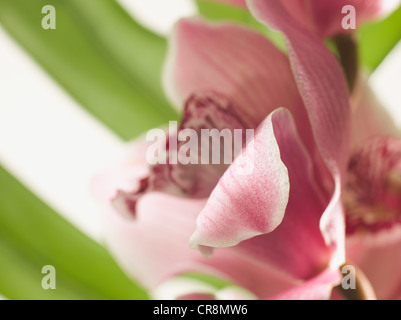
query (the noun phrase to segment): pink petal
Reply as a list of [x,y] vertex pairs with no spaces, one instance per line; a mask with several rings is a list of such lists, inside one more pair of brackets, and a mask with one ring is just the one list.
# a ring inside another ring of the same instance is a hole
[[396,226],[393,230],[384,232],[377,235],[356,236],[348,239],[347,244],[347,256],[350,262],[358,266],[363,272],[372,285],[377,298],[381,300],[396,299],[401,298],[401,228]]
[[300,279],[309,279],[318,273],[328,265],[332,254],[324,241],[320,228],[322,215],[329,201],[321,193],[315,180],[312,160],[299,139],[293,122],[289,114],[284,114],[281,121],[276,121],[274,127],[282,161],[288,169],[290,181],[290,190],[289,201],[283,221],[273,232],[243,242],[233,249],[259,261],[275,267]]
[[234,252],[226,250],[217,250],[211,259],[206,259],[199,252],[188,247],[188,240],[195,227],[196,217],[204,205],[205,200],[190,200],[152,192],[142,197],[138,202],[137,220],[127,220],[116,212],[110,201],[118,189],[124,190],[134,188],[137,183],[146,172],[145,149],[146,144],[140,143],[129,147],[130,154],[124,158],[124,162],[95,179],[93,183],[93,189],[97,197],[106,209],[104,221],[106,226],[105,231],[106,244],[114,256],[128,274],[148,288],[154,288],[167,278],[180,273],[192,271],[203,272],[225,278],[247,289],[260,297],[274,294],[287,289],[295,284],[296,280],[281,272]]
[[326,271],[312,279],[303,283],[302,285],[279,294],[273,297],[270,297],[269,300],[328,300],[330,297],[334,286],[340,283],[341,277],[339,271],[335,270],[326,270]]
[[292,16],[300,24],[307,28],[311,31],[323,37],[329,37],[334,35],[348,32],[353,30],[345,30],[342,26],[342,20],[349,13],[342,13],[343,7],[350,5],[354,6],[356,15],[356,21],[357,27],[365,22],[376,19],[388,13],[397,6],[401,2],[398,0],[327,0],[323,1],[319,0],[295,0],[289,1],[285,0],[281,2]]
[[[306,279],[314,275],[327,266],[331,254],[324,242],[319,226],[321,217],[327,203],[319,192],[313,176],[313,163],[298,136],[291,116],[285,109],[278,109],[259,128],[255,138],[255,169],[251,176],[238,176],[237,172],[241,167],[241,162],[251,161],[246,156],[246,152],[237,159],[220,181],[197,220],[197,228],[191,240],[192,246],[197,247],[206,252],[206,247],[224,247],[237,245],[233,250],[252,259],[281,270],[300,279]],[[290,188],[288,208],[282,204],[287,198],[289,191],[284,183],[288,183],[287,170],[288,169]],[[277,214],[281,218],[285,210],[284,219],[278,227],[275,220]],[[279,156],[275,151],[279,147]],[[281,171],[282,176],[277,177]]]
[[196,293],[191,294],[183,295],[177,298],[177,300],[192,301],[190,300],[197,301],[203,301],[212,300],[216,300],[214,296],[212,295]]
[[128,204],[124,198],[116,200],[116,194],[121,192],[127,194],[123,191],[139,189],[142,181],[149,175],[148,164],[145,157],[146,151],[149,145],[144,138],[140,138],[137,142],[128,144],[124,153],[119,161],[107,170],[95,177],[92,183],[92,189],[101,204],[110,211],[114,211],[115,207],[118,206],[118,212],[123,216],[127,218],[133,218],[134,216]]
[[150,193],[141,198],[138,204],[138,220],[130,221],[111,211],[106,218],[107,231],[106,238],[108,247],[127,273],[148,288],[153,288],[170,277],[185,272],[202,272],[225,278],[249,290],[259,296],[276,293],[292,286],[295,280],[254,261],[228,250],[216,250],[212,258],[204,258],[198,251],[190,249],[187,244],[191,233],[194,228],[197,215],[203,205],[203,201],[188,200],[157,193]]
[[258,20],[283,33],[287,40],[288,51],[300,92],[305,104],[309,117],[317,146],[323,159],[332,175],[335,186],[331,201],[322,217],[321,228],[327,245],[331,247],[335,254],[332,261],[333,266],[340,266],[344,261],[344,219],[341,202],[342,181],[341,177],[345,174],[348,157],[350,122],[350,110],[348,92],[345,79],[340,66],[334,56],[326,47],[322,41],[294,21],[278,0],[250,0],[248,4],[252,12]]
[[400,285],[394,299],[397,300],[401,300],[401,285]]
[[190,95],[200,92],[216,91],[235,103],[236,111],[246,123],[255,129],[268,114],[278,107],[294,108],[300,104],[300,98],[291,71],[288,59],[268,39],[254,31],[238,25],[226,23],[220,24],[210,24],[197,19],[185,19],[178,23],[171,42],[169,56],[165,70],[164,81],[167,93],[177,106],[182,107]]
[[[342,27],[342,22],[344,18],[350,12],[342,13],[343,8],[350,5],[355,8],[356,20],[356,27],[358,27],[366,22],[381,18],[395,10],[400,4],[401,0],[310,0],[277,0],[282,2],[282,4],[291,15],[298,23],[312,32],[322,37],[329,37],[353,31],[352,29],[346,30]],[[232,4],[246,8],[246,0],[214,0]]]
[[294,71],[294,75],[309,115],[315,138],[322,155],[328,163],[328,167],[332,170],[340,165],[345,166],[347,157],[350,115],[349,97],[345,79],[339,64],[333,55],[320,40],[294,22],[282,6],[280,1],[270,0],[250,0],[252,11],[256,18],[283,33],[287,39],[289,55]]
[[179,22],[170,43],[169,57],[167,61],[164,76],[165,89],[176,105],[182,107],[189,97],[195,94],[212,91],[226,97],[232,104],[234,110],[248,127],[256,129],[267,116],[278,107],[284,107],[290,110],[294,117],[301,136],[309,151],[314,154],[315,145],[308,117],[306,112],[295,81],[288,58],[281,52],[265,37],[254,31],[238,25],[228,23],[210,24],[198,19],[186,19]]
[[[198,20],[182,20],[176,30],[176,46],[172,45],[171,62],[170,85],[177,89],[180,105],[185,102],[184,119],[179,130],[204,126],[209,127],[211,123],[220,123],[220,128],[237,129],[256,128],[269,113],[279,106],[287,106],[293,113],[303,141],[311,153],[315,154],[315,146],[308,118],[291,72],[288,59],[264,37],[253,31],[231,24],[211,25]],[[226,165],[157,165],[152,168],[149,178],[143,180],[139,189],[119,192],[113,203],[122,211],[135,216],[137,200],[147,191],[161,191],[176,195],[199,198],[208,196],[227,167]]]
[[[288,172],[280,157],[280,151],[276,139],[274,129],[274,123],[280,121],[285,111],[279,111],[268,117],[259,127],[254,138],[248,145],[243,153],[239,156],[225,173],[212,193],[205,207],[197,220],[197,228],[190,241],[192,247],[202,249],[206,252],[204,247],[230,247],[255,236],[271,232],[280,224],[283,218],[288,201],[289,191],[289,183]],[[249,169],[248,173],[244,175],[244,169]]]

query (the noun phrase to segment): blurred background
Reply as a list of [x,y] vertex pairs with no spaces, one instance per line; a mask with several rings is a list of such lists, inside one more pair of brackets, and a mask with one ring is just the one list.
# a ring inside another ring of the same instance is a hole
[[[14,299],[140,299],[147,298],[147,294],[124,275],[102,245],[102,211],[91,194],[90,185],[92,178],[122,154],[125,143],[149,129],[180,117],[165,98],[161,87],[160,74],[166,49],[167,38],[175,22],[182,17],[198,14],[197,4],[190,0],[68,0],[0,0],[0,297]],[[368,26],[361,31],[361,59],[363,66],[370,75],[370,85],[401,128],[401,46],[400,40],[401,16],[399,9],[393,16],[384,21]],[[41,268],[45,265],[55,265],[57,272],[57,290],[42,290],[41,285]],[[56,30],[42,30],[42,7],[49,4],[56,8]],[[199,6],[202,14],[214,19],[219,18],[220,7]],[[248,21],[249,17],[235,9],[227,19]],[[384,30],[385,34],[377,34],[377,30]]]

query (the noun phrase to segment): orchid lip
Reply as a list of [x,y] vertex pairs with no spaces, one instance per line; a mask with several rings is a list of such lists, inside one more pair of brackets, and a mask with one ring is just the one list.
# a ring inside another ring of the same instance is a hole
[[356,232],[363,233],[376,233],[390,228],[401,223],[401,140],[390,137],[379,137],[373,139],[359,150],[355,152],[350,161],[348,169],[348,183],[345,198],[345,202],[347,217],[347,233],[352,234]]
[[[147,142],[156,141],[148,147],[147,160],[150,166],[148,176],[141,180],[139,185],[136,189],[128,191],[118,191],[113,201],[114,207],[125,217],[135,217],[137,203],[143,195],[149,192],[163,192],[176,196],[197,199],[207,198],[217,184],[221,177],[230,165],[254,137],[254,129],[239,116],[236,111],[236,105],[227,97],[223,94],[208,90],[190,95],[185,104],[183,119],[179,125],[175,122],[171,122],[167,137],[165,132],[161,129],[151,130],[147,136]],[[244,166],[242,175],[251,174],[254,167],[253,157],[249,157],[249,161]],[[185,136],[184,140],[181,136]]]

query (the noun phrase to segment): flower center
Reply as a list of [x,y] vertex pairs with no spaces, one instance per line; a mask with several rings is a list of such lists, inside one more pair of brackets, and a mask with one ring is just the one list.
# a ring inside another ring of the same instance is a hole
[[401,223],[401,140],[396,138],[384,137],[373,139],[366,144],[352,155],[348,167],[348,172],[347,187],[345,195],[345,201],[347,228],[347,233],[352,234],[356,232],[371,232],[375,233],[385,229],[390,228],[396,224]]

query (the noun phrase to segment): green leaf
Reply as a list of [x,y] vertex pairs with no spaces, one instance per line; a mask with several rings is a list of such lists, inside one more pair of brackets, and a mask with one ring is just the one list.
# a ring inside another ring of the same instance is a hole
[[389,17],[381,21],[365,25],[359,30],[360,54],[360,60],[363,67],[369,71],[373,72],[401,39],[401,6],[395,11]]
[[197,3],[199,13],[204,17],[212,21],[225,21],[237,23],[256,30],[265,35],[280,49],[284,52],[286,50],[284,40],[282,35],[278,32],[273,31],[269,29],[265,26],[256,20],[248,11],[238,6],[233,5],[221,2],[210,0],[196,0],[196,5]]
[[[83,234],[66,221],[29,191],[0,166],[0,294],[11,299],[147,299],[147,293],[127,278],[104,248]],[[44,290],[41,285],[42,278],[46,276],[40,272],[45,265],[53,265],[56,269],[56,290]]]
[[[161,86],[160,75],[166,48],[166,40],[148,31],[133,20],[114,0],[0,0],[0,23],[52,77],[84,107],[125,140],[129,140],[152,127],[157,127],[171,120],[177,120],[178,114],[165,99]],[[43,30],[41,21],[46,16],[41,12],[44,5],[53,5],[56,10],[56,30]]]
[[249,25],[254,24],[255,20],[249,12],[243,8],[238,6],[226,3],[210,0],[196,0],[196,4],[198,8],[199,13],[210,20],[215,21],[222,21],[227,20],[235,22],[242,24]]
[[185,279],[186,278],[197,280],[213,287],[216,289],[221,290],[225,288],[230,287],[235,285],[234,283],[225,279],[221,278],[211,275],[203,273],[189,272],[191,273],[186,273],[181,275],[181,277]]

